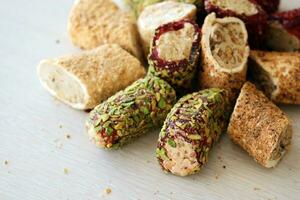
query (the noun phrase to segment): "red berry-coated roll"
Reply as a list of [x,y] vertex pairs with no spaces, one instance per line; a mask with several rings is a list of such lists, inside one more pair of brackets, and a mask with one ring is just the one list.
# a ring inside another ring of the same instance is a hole
[[300,49],[300,8],[292,10],[283,12],[276,13],[271,16],[265,38],[266,40],[267,47],[272,50],[281,51],[299,51]]
[[165,24],[161,26],[156,29],[151,47],[149,57],[149,73],[153,74],[165,80],[171,84],[174,88],[180,90],[189,88],[191,86],[191,82],[195,74],[197,66],[200,49],[200,43],[201,33],[200,29],[197,24],[193,21],[189,20],[180,20],[182,21],[173,22]]
[[277,11],[279,7],[280,1],[281,0],[251,0],[261,6],[267,13],[272,13]]

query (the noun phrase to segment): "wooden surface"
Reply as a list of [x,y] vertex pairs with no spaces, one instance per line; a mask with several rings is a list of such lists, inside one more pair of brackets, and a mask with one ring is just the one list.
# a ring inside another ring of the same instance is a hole
[[[241,149],[232,143],[224,133],[219,143],[210,154],[209,162],[202,172],[196,175],[184,178],[163,174],[154,156],[156,142],[158,135],[158,130],[152,132],[120,150],[116,151],[106,151],[96,148],[88,139],[83,126],[87,113],[74,110],[55,100],[40,86],[36,73],[36,65],[43,58],[59,56],[67,53],[80,51],[71,45],[66,32],[66,23],[69,10],[72,4],[72,0],[3,0],[0,4],[0,107],[0,200],[40,200],[56,199],[85,200],[90,199],[133,200],[170,199],[174,200],[211,199],[300,199],[300,106],[283,106],[283,110],[294,120],[294,136],[291,149],[276,169],[264,169],[257,164]],[[285,9],[300,5],[300,0],[283,0]],[[106,188],[111,188],[112,193],[106,194],[102,191]],[[65,136],[70,134],[70,140]],[[66,175],[64,169],[68,171]]]

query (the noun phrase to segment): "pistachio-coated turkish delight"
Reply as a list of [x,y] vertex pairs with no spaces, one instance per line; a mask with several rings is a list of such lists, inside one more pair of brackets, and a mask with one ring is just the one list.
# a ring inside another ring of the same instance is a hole
[[223,89],[212,88],[189,94],[183,97],[177,102],[168,115],[160,133],[156,153],[159,163],[165,171],[170,172],[176,175],[183,176],[189,175],[198,172],[207,161],[209,152],[213,145],[218,139],[221,133],[226,130],[228,117],[229,117],[227,92]]
[[147,76],[144,78],[138,80],[124,90],[119,92],[107,100],[96,107],[90,114],[86,124],[91,139],[95,142],[97,146],[104,148],[115,148],[124,144],[141,135],[151,128],[162,123],[165,118],[172,107],[176,100],[176,95],[174,90],[168,83],[163,80],[153,76]]

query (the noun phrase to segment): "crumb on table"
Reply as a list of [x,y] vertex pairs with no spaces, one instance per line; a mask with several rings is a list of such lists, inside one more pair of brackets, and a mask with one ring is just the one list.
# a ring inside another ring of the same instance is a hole
[[69,139],[72,137],[68,134],[66,134],[66,138]]
[[225,165],[221,166],[225,169],[226,169],[226,166]]
[[64,168],[64,174],[68,174],[69,172],[70,171],[66,168]]
[[111,188],[107,188],[103,191],[107,194],[110,194],[112,192]]
[[5,160],[4,163],[6,165],[8,165],[9,162],[7,161],[9,160]]

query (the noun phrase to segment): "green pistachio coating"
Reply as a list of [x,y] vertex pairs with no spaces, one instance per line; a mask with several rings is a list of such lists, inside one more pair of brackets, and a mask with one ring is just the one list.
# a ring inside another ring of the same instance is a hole
[[159,162],[163,169],[164,170],[180,176],[184,176],[198,172],[207,161],[209,152],[215,141],[217,141],[221,133],[225,131],[226,129],[229,116],[228,110],[228,99],[226,91],[220,89],[212,88],[189,94],[183,97],[177,102],[168,115],[161,130],[159,137],[156,153]]
[[163,121],[176,101],[176,96],[175,91],[167,82],[157,77],[151,76],[147,76],[144,78],[138,80],[124,90],[119,92],[102,103],[92,110],[86,123],[88,131],[92,139],[95,141],[96,145],[105,148],[115,148],[121,146],[126,143],[148,131],[151,128],[162,124]]

